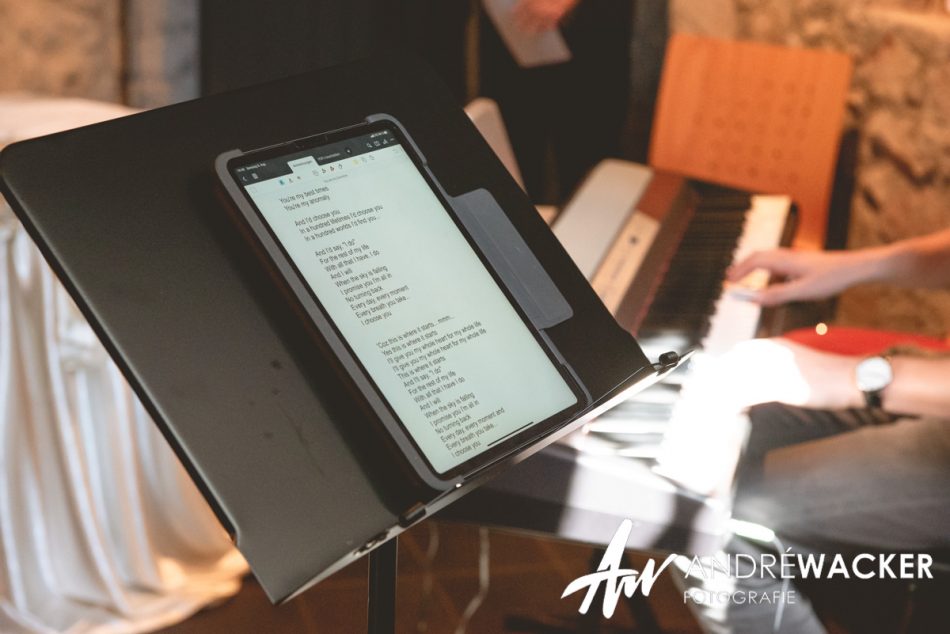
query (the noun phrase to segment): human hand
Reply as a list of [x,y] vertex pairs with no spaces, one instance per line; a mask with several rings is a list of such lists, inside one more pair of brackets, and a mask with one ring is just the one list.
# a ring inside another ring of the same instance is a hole
[[863,252],[828,252],[798,251],[782,248],[754,253],[730,268],[727,273],[727,279],[731,282],[737,282],[759,268],[788,280],[751,293],[749,299],[757,303],[768,306],[794,301],[822,299],[839,293],[847,288],[864,280],[868,275],[871,260]]
[[522,30],[528,33],[538,33],[556,28],[571,10],[578,4],[579,0],[519,0],[513,9],[513,15],[517,26]]

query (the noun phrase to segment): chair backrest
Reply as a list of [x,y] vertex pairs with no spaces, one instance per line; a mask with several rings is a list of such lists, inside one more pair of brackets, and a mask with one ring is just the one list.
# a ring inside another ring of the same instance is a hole
[[465,106],[465,112],[519,185],[524,188],[522,176],[499,108],[496,102],[488,98],[478,97]]
[[769,193],[790,194],[799,206],[800,216],[795,245],[808,248],[821,248],[824,243],[831,192],[852,65],[849,57],[840,53],[717,39],[676,33],[668,43],[651,140],[650,159],[651,166],[730,186]]

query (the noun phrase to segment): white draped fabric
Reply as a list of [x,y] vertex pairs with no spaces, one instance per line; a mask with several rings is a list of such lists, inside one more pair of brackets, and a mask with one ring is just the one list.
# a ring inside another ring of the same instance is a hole
[[[237,593],[247,566],[73,303],[5,203],[0,198],[0,632],[138,632],[152,630],[181,620],[204,606]],[[127,114],[126,108],[83,101],[0,96],[0,145],[23,138]]]

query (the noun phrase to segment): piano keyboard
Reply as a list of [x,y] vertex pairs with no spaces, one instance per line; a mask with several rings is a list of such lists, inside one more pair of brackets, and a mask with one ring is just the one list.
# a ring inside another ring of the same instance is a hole
[[[722,287],[727,266],[755,250],[773,248],[790,241],[791,200],[783,196],[761,196],[692,183],[683,178],[622,161],[605,161],[592,172],[552,229],[621,324],[633,332],[648,358],[657,359],[662,352],[699,350],[687,366],[593,420],[580,430],[472,493],[449,513],[457,518],[541,532],[586,543],[606,543],[624,517],[635,521],[627,547],[701,553],[715,551],[729,516],[729,486],[748,422],[742,419],[714,422],[686,413],[692,381],[708,361],[739,342],[756,336],[762,316],[758,306],[731,297]],[[761,286],[769,280],[757,278],[750,283]]]
[[[680,333],[683,345],[692,348],[698,347],[706,354],[720,354],[739,342],[756,336],[761,311],[757,305],[734,297],[723,290],[726,268],[757,250],[773,248],[783,243],[791,200],[783,196],[731,196],[740,207],[708,210],[703,201],[699,204],[697,215],[684,236],[678,251],[671,261],[669,273],[664,279],[638,332],[641,345],[671,332]],[[758,290],[768,285],[768,277],[756,273],[746,279],[742,285]]]
[[[762,311],[757,305],[732,297],[723,285],[728,267],[756,250],[772,248],[787,241],[791,202],[788,197],[754,195],[665,176],[647,180],[623,223],[616,222],[624,204],[610,208],[611,224],[619,227],[589,279],[597,292],[622,323],[634,332],[649,359],[668,351],[699,350],[685,369],[612,409],[563,442],[580,451],[653,460],[655,471],[699,493],[710,494],[728,491],[747,426],[743,416],[726,421],[698,417],[688,403],[693,371],[742,341],[756,337]],[[557,232],[568,252],[591,260],[589,235],[578,234],[579,222],[573,217],[592,213],[573,204],[564,210],[565,220],[575,226],[574,233]],[[642,278],[639,274],[654,246],[667,248],[659,264]],[[665,208],[656,208],[650,187],[665,189]],[[745,285],[760,289],[769,282],[766,276],[747,279]],[[631,173],[642,178],[642,166],[631,166]],[[610,177],[620,176],[621,165],[613,165]],[[661,232],[667,233],[664,246],[658,238]],[[609,176],[595,173],[592,178]]]

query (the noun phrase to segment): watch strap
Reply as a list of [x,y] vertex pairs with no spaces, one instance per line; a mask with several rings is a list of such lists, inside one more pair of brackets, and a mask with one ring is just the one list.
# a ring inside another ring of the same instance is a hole
[[883,405],[882,396],[882,390],[870,390],[862,392],[865,400],[866,406],[871,409],[881,409]]

